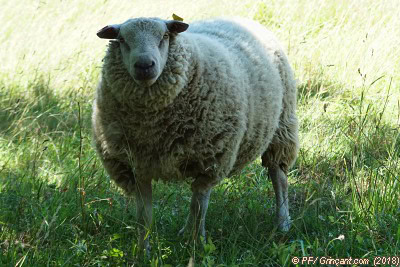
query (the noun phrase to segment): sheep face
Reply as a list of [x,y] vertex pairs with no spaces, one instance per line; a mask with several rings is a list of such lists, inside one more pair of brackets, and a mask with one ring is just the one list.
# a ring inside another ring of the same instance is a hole
[[140,18],[136,19],[131,19],[121,24],[107,26],[100,30],[97,34],[100,38],[111,39],[115,39],[119,42],[123,63],[128,72],[136,83],[140,86],[148,87],[155,83],[162,72],[167,61],[169,44],[171,38],[175,38],[176,34],[184,31],[189,27],[185,23],[177,21],[166,21],[158,19]]

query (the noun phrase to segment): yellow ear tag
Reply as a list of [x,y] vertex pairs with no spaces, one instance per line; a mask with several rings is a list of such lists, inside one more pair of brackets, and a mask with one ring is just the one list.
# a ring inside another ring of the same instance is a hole
[[173,21],[174,20],[179,21],[183,21],[184,19],[179,16],[175,14],[172,14]]

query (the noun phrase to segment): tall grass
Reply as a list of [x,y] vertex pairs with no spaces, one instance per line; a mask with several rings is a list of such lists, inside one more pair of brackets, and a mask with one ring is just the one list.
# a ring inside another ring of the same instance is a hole
[[[399,256],[400,238],[400,207],[399,203],[400,149],[400,56],[398,49],[400,42],[400,8],[396,0],[377,1],[367,0],[357,1],[333,0],[311,1],[176,1],[99,1],[45,1],[22,0],[17,2],[0,0],[0,120],[0,266],[143,266],[186,266],[190,258],[199,266],[289,266],[293,257],[307,256],[341,258],[364,258],[372,261],[376,256]],[[130,17],[145,16],[170,17],[174,12],[188,21],[217,16],[241,16],[256,19],[277,34],[288,54],[298,80],[298,113],[301,124],[301,148],[297,162],[290,174],[290,202],[293,226],[288,234],[277,233],[274,223],[274,192],[265,172],[258,161],[251,164],[238,176],[223,182],[212,194],[206,225],[209,239],[204,247],[189,246],[176,235],[185,220],[190,199],[189,185],[155,184],[153,247],[150,260],[137,261],[134,256],[137,248],[134,201],[123,196],[106,175],[91,146],[90,123],[91,103],[98,78],[106,42],[97,38],[95,32],[106,24],[121,22]]]

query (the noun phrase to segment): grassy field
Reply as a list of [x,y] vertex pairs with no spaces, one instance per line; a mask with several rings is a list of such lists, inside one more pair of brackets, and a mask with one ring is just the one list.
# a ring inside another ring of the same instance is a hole
[[[261,1],[205,1],[138,1],[30,0],[10,1],[0,0],[0,150],[0,266],[187,266],[191,257],[197,266],[290,266],[294,257],[360,258],[373,262],[379,256],[400,256],[400,52],[400,7],[396,0]],[[212,192],[206,227],[209,238],[204,246],[187,245],[177,234],[187,215],[191,192],[187,184],[155,184],[154,209],[154,227],[152,235],[152,251],[150,260],[135,260],[137,230],[134,201],[125,197],[109,180],[91,146],[90,122],[91,104],[107,41],[98,39],[96,31],[108,24],[121,22],[130,17],[145,16],[171,17],[173,12],[188,21],[217,16],[241,16],[255,19],[277,34],[288,54],[298,80],[298,113],[301,124],[300,131],[301,147],[298,160],[289,175],[289,197],[293,226],[287,234],[277,233],[273,220],[275,205],[273,187],[259,161],[248,166],[240,176],[225,181]]]

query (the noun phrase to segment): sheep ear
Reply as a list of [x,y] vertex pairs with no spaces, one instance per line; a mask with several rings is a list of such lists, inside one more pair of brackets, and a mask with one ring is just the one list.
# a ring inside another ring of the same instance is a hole
[[118,37],[120,28],[120,25],[110,25],[106,26],[97,32],[97,36],[100,38],[105,39],[115,39]]
[[167,27],[170,32],[175,33],[180,33],[186,31],[188,29],[189,25],[180,21],[174,20],[170,20],[166,22]]

